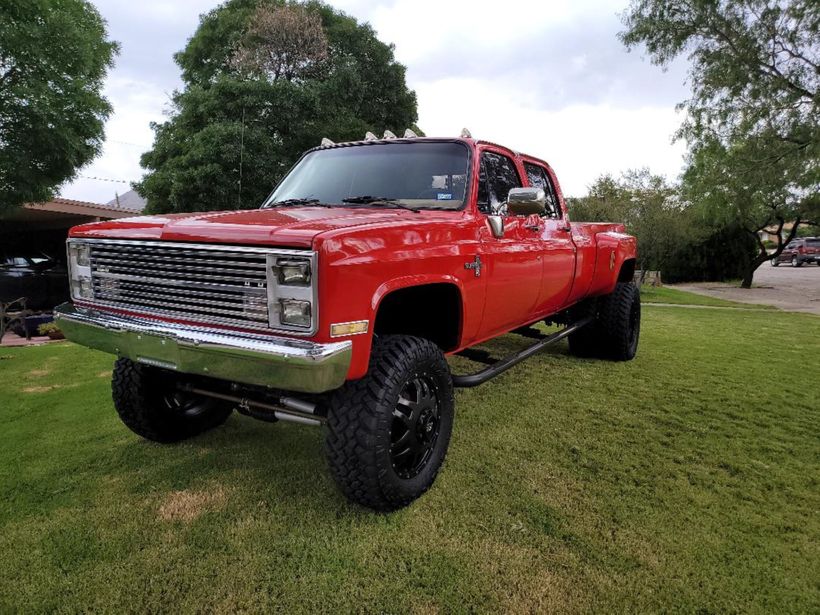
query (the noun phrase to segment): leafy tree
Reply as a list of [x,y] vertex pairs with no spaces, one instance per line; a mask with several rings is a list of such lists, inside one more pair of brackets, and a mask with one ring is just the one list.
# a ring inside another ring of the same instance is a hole
[[[620,37],[629,48],[644,44],[653,62],[665,66],[680,54],[689,54],[692,97],[682,104],[688,115],[679,133],[690,145],[690,163],[684,179],[689,197],[702,202],[709,212],[738,224],[756,238],[761,229],[791,221],[795,224],[788,241],[817,201],[820,184],[820,93],[820,4],[813,0],[633,0],[623,19],[627,28]],[[745,269],[742,286],[750,287],[755,268],[771,257],[758,239],[758,253]],[[778,242],[777,255],[786,242]]]
[[570,199],[569,206],[573,219],[591,221],[623,221],[628,231],[636,236],[638,241],[639,267],[644,270],[665,270],[669,260],[680,246],[699,232],[691,214],[683,205],[677,187],[670,185],[664,177],[653,174],[646,168],[624,172],[619,179],[609,175],[602,175],[589,188],[588,195],[581,198]]
[[366,131],[402,130],[413,125],[417,118],[415,94],[405,86],[405,68],[394,60],[393,47],[378,41],[372,28],[320,2],[295,3],[282,0],[230,0],[202,17],[200,25],[184,49],[175,55],[185,85],[183,91],[174,93],[172,114],[167,122],[154,125],[155,145],[140,160],[148,172],[135,188],[148,199],[148,211],[159,212],[255,208],[303,151],[319,144],[322,136],[337,140],[361,139]]
[[57,186],[73,177],[78,169],[88,163],[100,153],[103,140],[103,126],[112,108],[101,94],[102,82],[118,48],[117,44],[108,40],[104,21],[90,2],[83,0],[4,0],[0,5],[0,211],[26,203],[49,200]]

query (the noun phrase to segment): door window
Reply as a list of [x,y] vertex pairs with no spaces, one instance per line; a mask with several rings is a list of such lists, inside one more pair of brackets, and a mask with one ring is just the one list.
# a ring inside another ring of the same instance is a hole
[[546,197],[546,209],[545,216],[552,218],[560,218],[558,209],[557,200],[546,170],[539,165],[525,162],[524,166],[530,186],[539,188],[544,190]]
[[512,160],[506,156],[490,152],[484,152],[481,160],[479,180],[478,207],[481,212],[488,214],[502,213],[506,206],[507,197],[511,188],[523,186]]

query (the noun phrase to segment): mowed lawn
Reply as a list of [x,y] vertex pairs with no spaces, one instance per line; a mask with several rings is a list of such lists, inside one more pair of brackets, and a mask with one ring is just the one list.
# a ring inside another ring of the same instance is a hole
[[[222,428],[180,445],[162,446],[142,441],[120,424],[109,400],[111,357],[66,343],[26,349],[0,349],[0,611],[135,611],[512,612],[579,611],[818,612],[820,594],[820,317],[777,312],[645,306],[639,357],[623,364],[571,358],[563,342],[481,387],[458,392],[456,425],[447,462],[432,490],[409,509],[383,516],[348,504],[335,489],[323,462],[321,429],[289,424],[264,424],[235,414]],[[510,335],[489,345],[500,353],[527,342]]]

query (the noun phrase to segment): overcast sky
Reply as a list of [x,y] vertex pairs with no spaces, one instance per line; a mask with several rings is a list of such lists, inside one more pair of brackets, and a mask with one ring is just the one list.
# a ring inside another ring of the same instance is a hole
[[[687,97],[684,63],[678,63],[665,72],[650,64],[640,52],[627,53],[615,35],[622,28],[618,16],[628,0],[510,0],[488,3],[465,0],[334,0],[330,3],[373,27],[382,41],[394,44],[397,59],[407,66],[407,82],[418,95],[419,126],[430,136],[455,136],[466,126],[476,138],[486,139],[547,159],[555,168],[566,195],[582,195],[598,174],[645,166],[674,179],[681,171],[684,146],[671,140],[682,119],[674,105]],[[130,189],[128,183],[142,177],[138,156],[152,145],[151,121],[162,121],[168,110],[171,92],[182,84],[172,54],[181,49],[197,27],[199,15],[219,4],[219,0],[94,0],[108,24],[110,37],[120,42],[122,50],[106,82],[105,93],[115,109],[107,125],[104,154],[80,172],[81,177],[61,190],[62,197],[104,202]]]

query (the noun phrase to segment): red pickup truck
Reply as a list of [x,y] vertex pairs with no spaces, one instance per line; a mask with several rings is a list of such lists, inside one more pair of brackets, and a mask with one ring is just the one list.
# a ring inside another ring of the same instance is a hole
[[[68,241],[72,301],[56,308],[56,318],[68,339],[117,355],[113,376],[113,403],[124,423],[140,436],[163,443],[181,440],[223,423],[234,410],[265,421],[289,420],[326,426],[326,453],[334,478],[349,499],[381,511],[406,506],[430,487],[445,457],[454,420],[454,387],[479,385],[565,336],[572,354],[628,361],[636,354],[640,323],[640,296],[632,283],[637,245],[620,224],[571,223],[554,171],[545,161],[463,135],[459,138],[396,138],[388,133],[387,138],[323,145],[305,153],[258,210],[146,216],[74,227]],[[512,356],[495,359],[472,347],[509,331],[533,338],[533,344]],[[488,365],[473,374],[452,374],[445,356],[458,353]],[[531,326],[541,320],[561,327],[549,335]]]

